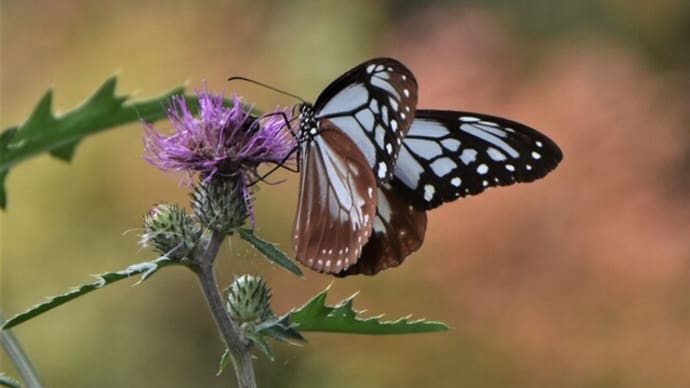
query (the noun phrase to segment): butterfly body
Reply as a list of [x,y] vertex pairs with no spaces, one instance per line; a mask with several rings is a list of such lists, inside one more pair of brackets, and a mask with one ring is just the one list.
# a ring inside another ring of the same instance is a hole
[[421,247],[426,229],[426,211],[458,198],[480,193],[488,188],[535,180],[544,176],[560,162],[562,155],[557,145],[544,135],[525,125],[495,116],[459,111],[417,110],[417,83],[412,73],[398,61],[388,58],[374,58],[355,67],[331,83],[319,96],[314,104],[300,104],[299,148],[300,192],[293,238],[297,260],[314,270],[341,276],[375,273],[399,265],[407,256]]

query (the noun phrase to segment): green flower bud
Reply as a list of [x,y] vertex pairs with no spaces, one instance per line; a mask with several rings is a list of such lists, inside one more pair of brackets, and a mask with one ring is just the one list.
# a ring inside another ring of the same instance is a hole
[[270,307],[271,292],[266,283],[260,276],[255,276],[246,274],[235,278],[229,289],[227,304],[227,309],[232,319],[236,322],[243,328],[249,325],[257,324],[273,316]]
[[193,250],[197,243],[201,234],[201,229],[191,216],[186,213],[185,210],[176,205],[162,203],[157,205],[148,212],[144,219],[144,233],[141,237],[141,244],[144,246],[149,246],[159,253],[174,259],[181,259],[185,257]]
[[246,195],[250,195],[241,183],[238,177],[215,177],[203,180],[197,184],[191,194],[191,204],[195,215],[203,226],[209,229],[225,234],[230,234],[236,228],[244,224],[249,214],[246,205]]

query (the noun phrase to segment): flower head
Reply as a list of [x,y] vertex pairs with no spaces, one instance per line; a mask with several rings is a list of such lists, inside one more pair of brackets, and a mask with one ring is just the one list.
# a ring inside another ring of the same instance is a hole
[[248,214],[253,217],[252,207],[253,203],[249,188],[259,177],[257,169],[260,164],[265,162],[280,163],[290,163],[295,144],[295,139],[287,128],[287,122],[290,118],[290,111],[280,110],[258,117],[251,114],[251,109],[247,109],[237,96],[233,96],[233,103],[231,107],[223,105],[224,100],[222,95],[214,95],[205,91],[197,92],[199,111],[197,116],[190,111],[184,96],[174,96],[167,110],[167,116],[175,131],[168,136],[159,132],[149,123],[145,123],[144,145],[147,152],[145,160],[162,170],[186,172],[188,178],[198,175],[203,182],[208,182],[213,179],[231,179],[239,182],[238,190],[243,197]]
[[285,119],[289,119],[287,111],[276,111],[283,114],[265,115],[265,118],[258,118],[245,108],[238,97],[234,95],[232,107],[223,106],[223,95],[213,95],[205,91],[197,93],[199,106],[199,116],[192,115],[184,96],[174,96],[167,110],[167,114],[175,132],[167,136],[160,133],[149,123],[145,123],[145,148],[148,154],[145,158],[150,163],[163,170],[183,171],[192,174],[197,173],[205,179],[211,178],[217,174],[228,176],[242,175],[248,178],[256,178],[256,168],[263,162],[283,163],[295,146],[293,137],[286,129]]

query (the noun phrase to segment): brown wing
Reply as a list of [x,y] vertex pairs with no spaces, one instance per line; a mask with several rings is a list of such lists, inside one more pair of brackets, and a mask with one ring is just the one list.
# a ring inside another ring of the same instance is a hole
[[368,242],[363,249],[362,254],[356,264],[335,275],[342,277],[357,274],[373,275],[385,269],[395,267],[401,264],[408,255],[420,248],[424,239],[427,221],[425,211],[414,208],[397,192],[388,185],[378,187],[378,204],[372,234]]
[[298,261],[316,271],[330,273],[337,273],[355,264],[371,234],[376,213],[376,181],[365,157],[350,138],[343,133],[328,120],[320,120],[320,133],[302,145],[300,166],[303,170],[301,174],[299,200],[293,238],[296,257]]

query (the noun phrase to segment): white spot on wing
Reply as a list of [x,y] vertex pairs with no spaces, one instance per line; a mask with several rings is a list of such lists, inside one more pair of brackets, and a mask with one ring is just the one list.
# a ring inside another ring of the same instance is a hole
[[372,76],[370,80],[371,85],[387,92],[398,100],[402,99],[401,98],[396,89],[392,85],[391,83],[386,80],[380,78],[376,76]]
[[468,148],[463,150],[460,156],[461,161],[466,165],[468,165],[476,161],[477,151],[473,149]]
[[482,163],[482,164],[479,165],[476,170],[479,174],[483,175],[487,173],[489,169],[487,165]]
[[399,108],[398,102],[393,98],[391,97],[389,97],[389,103],[392,109],[397,112]]
[[379,162],[378,166],[378,170],[377,174],[380,179],[382,179],[386,177],[387,173],[387,167],[385,163],[386,162]]
[[507,159],[506,155],[497,149],[493,147],[490,147],[487,149],[487,153],[492,160],[497,161],[502,161]]
[[452,171],[457,168],[457,164],[451,159],[447,157],[443,157],[435,160],[429,165],[436,176],[441,177],[446,175]]
[[443,153],[441,146],[435,141],[431,140],[426,140],[414,138],[405,138],[404,142],[406,146],[410,148],[412,152],[422,158],[427,160],[431,160],[435,158]]
[[432,200],[435,193],[435,188],[431,185],[428,184],[424,186],[424,199],[428,202],[430,202]]
[[461,143],[459,140],[452,138],[447,138],[449,139],[444,139],[440,142],[443,146],[443,147],[450,151],[455,152],[460,148]]
[[[519,157],[519,153],[514,148],[498,137],[488,131],[486,126],[481,127],[477,125],[471,124],[463,124],[459,126],[461,130],[478,138],[497,147],[503,151],[507,153],[512,157],[515,158]],[[506,133],[502,131],[504,134]]]
[[458,187],[460,186],[462,182],[461,178],[457,177],[454,177],[450,182],[453,186]]
[[408,133],[408,136],[419,136],[437,138],[441,138],[449,135],[448,129],[437,121],[433,120],[423,119],[415,119],[412,124]]

